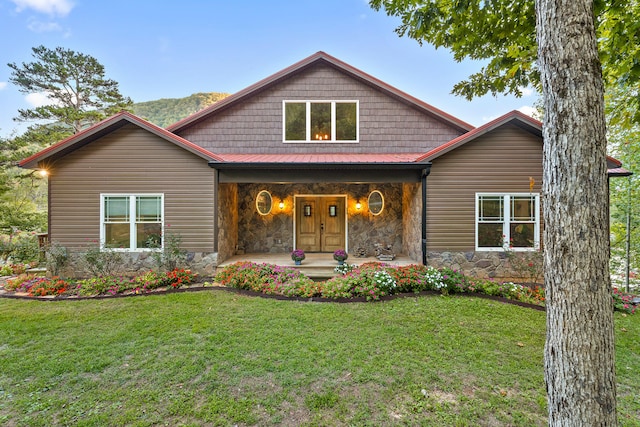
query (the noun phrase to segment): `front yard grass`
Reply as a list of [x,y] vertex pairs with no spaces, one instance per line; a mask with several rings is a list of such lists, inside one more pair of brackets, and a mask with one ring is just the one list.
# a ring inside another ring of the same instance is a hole
[[[312,303],[259,298],[222,291],[207,291],[126,298],[52,302],[0,299],[0,424],[10,426],[130,426],[273,425],[298,426],[369,425],[373,426],[512,425],[546,425],[546,404],[542,356],[545,333],[545,313],[485,299],[469,297],[420,296],[373,303]],[[637,392],[640,381],[640,318],[616,313],[617,364],[620,425],[640,427],[640,399]]]

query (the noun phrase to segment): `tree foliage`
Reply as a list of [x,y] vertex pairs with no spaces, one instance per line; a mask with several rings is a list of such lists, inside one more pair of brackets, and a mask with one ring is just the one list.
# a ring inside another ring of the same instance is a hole
[[42,46],[32,48],[35,61],[21,64],[9,63],[8,66],[13,70],[8,80],[18,86],[20,92],[28,94],[37,93],[44,95],[50,100],[49,104],[29,109],[20,109],[17,121],[40,121],[44,120],[62,123],[68,126],[76,133],[86,127],[122,110],[129,110],[133,101],[121,95],[116,81],[105,78],[105,68],[92,56],[59,47],[52,50]]
[[142,102],[133,104],[132,109],[135,114],[161,127],[165,127],[201,110],[222,99],[229,95],[225,93],[209,92],[211,93],[198,93],[182,98],[165,98],[152,101]]
[[[505,93],[521,96],[523,87],[531,86],[541,92],[539,71],[537,65],[537,51],[534,0],[370,0],[370,5],[377,10],[384,10],[387,14],[401,18],[401,24],[395,31],[400,35],[409,37],[421,43],[425,42],[436,47],[450,49],[457,62],[468,59],[481,61],[480,70],[454,86],[453,93],[469,99],[487,94],[495,95]],[[607,87],[624,87],[627,103],[633,104],[632,115],[636,120],[640,117],[640,105],[638,87],[640,72],[640,28],[640,1],[596,0],[594,6],[600,55],[603,66],[604,81]]]

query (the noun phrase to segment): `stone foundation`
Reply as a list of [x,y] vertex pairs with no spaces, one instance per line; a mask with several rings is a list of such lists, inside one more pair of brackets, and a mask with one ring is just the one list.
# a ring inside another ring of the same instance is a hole
[[509,280],[513,278],[514,274],[509,267],[509,263],[504,252],[480,252],[470,251],[468,252],[428,252],[427,257],[429,266],[440,268],[445,267],[461,271],[466,275],[478,278],[488,279]]
[[[149,252],[134,252],[132,253],[121,253],[123,262],[118,265],[118,271],[113,273],[129,276],[133,276],[142,272],[154,269],[157,267],[154,259]],[[218,253],[187,252],[186,265],[179,266],[182,268],[187,268],[199,274],[206,277],[214,275],[218,262]],[[81,278],[89,276],[82,266],[82,254],[76,252],[71,255],[70,260],[60,275],[66,277]]]

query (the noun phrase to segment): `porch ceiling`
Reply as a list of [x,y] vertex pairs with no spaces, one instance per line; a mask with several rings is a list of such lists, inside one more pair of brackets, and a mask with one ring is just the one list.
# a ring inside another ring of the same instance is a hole
[[253,182],[292,183],[340,182],[345,183],[387,183],[420,182],[423,172],[430,170],[431,162],[415,162],[417,154],[398,154],[244,154],[225,155],[221,161],[210,161],[209,166],[219,171],[219,183],[249,183]]

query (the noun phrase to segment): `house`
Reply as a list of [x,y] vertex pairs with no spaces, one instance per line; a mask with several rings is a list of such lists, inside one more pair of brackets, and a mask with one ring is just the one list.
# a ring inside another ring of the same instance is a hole
[[[447,263],[480,275],[493,276],[501,266],[504,241],[511,242],[516,250],[536,250],[540,246],[541,226],[540,191],[542,179],[542,123],[514,110],[478,129],[321,51],[164,129],[128,113],[119,113],[20,162],[22,167],[49,171],[49,239],[78,252],[90,241],[130,254],[130,268],[137,268],[154,245],[163,244],[167,231],[178,234],[195,268],[207,272],[241,248],[247,253],[287,253],[296,247],[312,252],[332,252],[337,249],[373,254],[376,243],[423,263]],[[615,159],[608,158],[611,175],[627,173]]]

